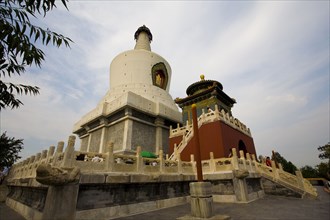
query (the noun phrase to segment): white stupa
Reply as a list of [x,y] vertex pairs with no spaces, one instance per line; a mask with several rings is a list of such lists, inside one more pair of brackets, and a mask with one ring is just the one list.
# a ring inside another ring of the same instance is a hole
[[95,109],[85,115],[74,126],[73,132],[81,138],[81,151],[104,152],[105,145],[109,142],[113,142],[114,146],[115,152],[128,153],[135,150],[137,146],[141,146],[145,150],[157,153],[161,148],[166,152],[168,148],[169,126],[181,122],[181,114],[178,109],[169,92],[171,77],[171,68],[167,61],[159,55],[151,51],[150,44],[152,40],[152,35],[149,29],[144,25],[135,32],[136,45],[134,49],[121,53],[114,58],[110,66],[110,88]]

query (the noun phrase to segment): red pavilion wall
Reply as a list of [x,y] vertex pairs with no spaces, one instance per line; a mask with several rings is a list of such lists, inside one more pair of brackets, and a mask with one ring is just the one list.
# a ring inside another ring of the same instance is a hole
[[[212,152],[214,153],[214,157],[217,158],[228,157],[230,152],[230,148],[236,148],[238,153],[239,147],[239,141],[243,141],[247,152],[251,154],[256,154],[253,138],[243,133],[220,121],[209,123],[202,126],[199,130],[200,145],[201,157],[202,161],[210,158],[209,153]],[[181,154],[181,160],[186,161],[190,161],[190,155],[194,153],[194,140],[192,139],[188,144]],[[179,144],[183,137],[175,137],[169,139],[170,146],[170,150],[169,155],[172,155],[174,143]]]

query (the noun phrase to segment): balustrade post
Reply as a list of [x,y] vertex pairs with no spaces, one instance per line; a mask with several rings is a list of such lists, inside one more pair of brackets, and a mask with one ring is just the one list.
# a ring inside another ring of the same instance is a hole
[[64,146],[64,142],[63,141],[59,141],[61,142],[58,142],[55,154],[54,155],[52,165],[55,166],[57,161],[58,161],[59,153],[60,155],[63,151]]
[[64,141],[60,141],[60,143],[59,141],[57,147],[56,152],[61,153],[63,152],[64,146]]
[[31,157],[26,159],[23,161],[23,168],[24,166],[23,171],[23,175],[21,176],[26,177],[30,175],[31,175],[30,172],[29,168],[31,165],[31,170],[33,166],[34,165],[32,165],[34,161],[35,160],[31,161]]
[[279,173],[277,168],[276,165],[275,161],[272,160],[271,163],[272,170],[273,172],[273,176],[275,179],[279,179]]
[[245,159],[244,152],[245,151],[241,150],[239,151],[240,157],[240,159]]
[[216,169],[214,157],[214,153],[212,152],[210,152],[210,161],[209,159],[210,172],[215,172]]
[[252,171],[252,163],[251,158],[249,153],[246,153],[246,158],[249,163],[249,171]]
[[26,168],[24,163],[25,161],[25,160],[21,162],[20,169],[20,176],[18,177],[24,177],[26,172]]
[[68,143],[64,153],[63,161],[61,165],[61,167],[72,167],[73,165],[73,161],[75,160],[74,155],[74,150],[75,138],[77,138],[73,135],[71,135],[70,137],[69,135]]
[[144,165],[143,163],[143,159],[141,155],[141,146],[138,146],[136,152],[136,169],[137,173],[141,173],[143,171],[143,167]]
[[114,163],[113,146],[113,142],[109,142],[106,147],[106,156],[105,171],[110,171],[108,172],[114,171]]
[[192,168],[194,175],[197,171],[196,163],[195,162],[194,155],[192,154],[190,154],[190,158],[191,162],[190,160],[192,167]]
[[30,172],[28,173],[28,177],[35,177],[36,175],[36,173],[37,165],[40,164],[41,158],[41,153],[37,153],[34,161],[32,164],[31,169],[29,170]]
[[256,172],[257,172],[257,163],[255,154],[250,155],[252,156],[253,166],[253,171]]
[[178,174],[182,174],[183,170],[182,172],[182,167],[181,154],[179,153],[177,154],[178,168]]
[[36,156],[35,160],[31,167],[30,174],[29,172],[28,176],[34,176],[33,174],[37,175],[36,174],[37,165],[40,164],[41,158],[41,153],[37,153]]
[[44,159],[46,159],[47,158],[48,150],[43,150],[41,154],[41,160]]
[[241,159],[243,161],[243,165],[244,169],[247,169],[246,164],[244,153],[244,151],[242,150],[239,151],[240,157],[240,161]]
[[54,154],[55,150],[55,146],[50,146],[48,151],[46,163],[49,163],[50,159]]
[[238,162],[238,158],[236,148],[232,148],[232,162],[233,170],[238,170],[239,168]]
[[19,174],[18,172],[19,175],[18,176],[19,178],[24,177],[25,174],[24,165],[22,161],[19,169]]
[[177,146],[175,143],[174,147],[175,145],[174,152],[174,159],[177,159],[178,157],[178,153],[179,155]]
[[41,158],[41,153],[37,153],[35,159],[35,163],[39,161]]
[[17,170],[18,171],[14,173],[17,173],[15,175],[15,179],[23,177],[22,176],[22,172],[23,174],[22,169],[22,162],[21,162],[15,167]]
[[219,110],[218,105],[213,106],[215,107],[214,113],[215,112],[217,115],[219,112]]
[[159,150],[159,169],[160,169],[159,171],[160,173],[164,173],[165,170],[165,166],[163,154],[163,150]]

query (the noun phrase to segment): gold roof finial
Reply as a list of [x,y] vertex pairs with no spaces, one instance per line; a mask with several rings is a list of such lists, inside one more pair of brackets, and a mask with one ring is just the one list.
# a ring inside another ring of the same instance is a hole
[[204,74],[201,74],[200,77],[201,81],[203,81],[205,77]]

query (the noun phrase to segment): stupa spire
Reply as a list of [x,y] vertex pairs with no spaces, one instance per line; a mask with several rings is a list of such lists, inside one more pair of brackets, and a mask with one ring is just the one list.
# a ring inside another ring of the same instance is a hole
[[140,27],[139,27],[137,31],[135,32],[134,39],[136,40],[136,44],[134,49],[142,49],[146,50],[151,51],[150,43],[152,40],[152,35],[149,29],[144,25]]

